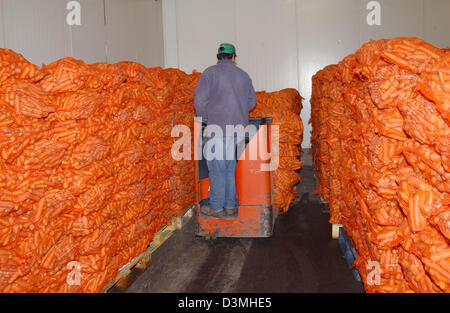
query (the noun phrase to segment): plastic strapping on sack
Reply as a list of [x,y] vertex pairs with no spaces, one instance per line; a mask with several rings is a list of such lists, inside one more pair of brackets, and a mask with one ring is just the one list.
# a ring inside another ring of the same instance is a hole
[[435,167],[427,161],[415,153],[410,151],[405,151],[412,154],[422,161],[437,172],[438,173],[446,179],[448,179],[450,178],[450,174],[446,174],[440,170]]

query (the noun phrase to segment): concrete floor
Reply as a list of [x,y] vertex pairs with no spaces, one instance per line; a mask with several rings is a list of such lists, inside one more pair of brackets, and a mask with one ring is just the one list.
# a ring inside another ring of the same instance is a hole
[[331,226],[328,222],[329,216],[321,205],[318,197],[312,194],[316,184],[314,172],[309,154],[303,154],[304,165],[301,171],[302,181],[297,188],[301,196],[292,205],[288,212],[277,219],[273,237],[265,239],[232,239],[220,238],[208,241],[195,236],[193,218],[183,229],[178,231],[152,255],[152,262],[149,268],[128,288],[127,292],[173,292],[177,293],[202,292],[241,292],[245,293],[272,292],[290,293],[307,292],[364,292],[362,284],[355,281],[340,252],[337,241],[331,239]]

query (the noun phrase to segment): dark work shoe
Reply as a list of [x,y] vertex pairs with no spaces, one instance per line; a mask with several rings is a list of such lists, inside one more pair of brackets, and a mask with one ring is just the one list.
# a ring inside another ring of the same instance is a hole
[[236,215],[237,212],[237,208],[233,208],[227,209],[229,208],[224,208],[224,212],[225,216],[231,216]]
[[200,208],[200,212],[204,215],[209,217],[218,218],[223,218],[224,214],[223,215],[223,210],[217,211],[211,209],[209,205],[205,205]]

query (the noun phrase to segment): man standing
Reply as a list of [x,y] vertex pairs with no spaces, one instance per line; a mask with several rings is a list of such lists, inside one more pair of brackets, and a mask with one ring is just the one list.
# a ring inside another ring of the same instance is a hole
[[244,138],[239,138],[232,134],[227,133],[227,125],[234,127],[241,125],[245,128],[248,124],[248,113],[256,106],[256,95],[250,78],[248,74],[236,66],[236,54],[235,47],[231,44],[225,43],[220,45],[217,56],[218,60],[217,64],[206,69],[200,77],[195,93],[195,107],[197,116],[207,119],[208,127],[212,125],[220,130],[210,137],[207,143],[211,148],[212,155],[206,155],[210,184],[210,190],[209,194],[210,206],[202,206],[201,212],[206,215],[218,218],[228,215],[233,215],[238,204],[236,196],[235,171],[237,161],[235,157],[236,144]]

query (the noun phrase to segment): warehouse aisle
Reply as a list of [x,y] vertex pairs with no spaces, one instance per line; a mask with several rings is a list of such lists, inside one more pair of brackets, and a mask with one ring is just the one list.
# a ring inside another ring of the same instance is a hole
[[302,170],[302,182],[297,189],[302,196],[291,207],[288,213],[279,217],[276,223],[273,237],[266,239],[220,239],[209,241],[194,236],[194,224],[192,219],[182,230],[176,232],[167,242],[152,255],[152,264],[132,285],[126,292],[277,292],[364,292],[362,284],[355,281],[340,253],[337,241],[331,239],[331,226],[328,222],[328,213],[324,212],[317,196],[312,195],[315,185],[314,171],[307,159]]

